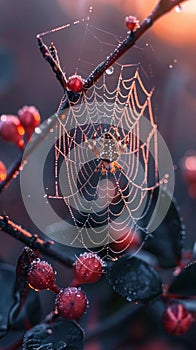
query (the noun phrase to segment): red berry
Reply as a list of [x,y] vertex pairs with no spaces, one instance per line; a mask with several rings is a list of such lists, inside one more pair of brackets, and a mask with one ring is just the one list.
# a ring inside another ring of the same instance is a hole
[[40,123],[40,115],[38,110],[33,106],[24,106],[23,108],[18,111],[18,115],[22,125],[23,125],[24,128],[28,138],[29,139],[34,131],[34,130]]
[[74,76],[69,77],[68,81],[67,86],[68,89],[74,92],[81,92],[83,88],[84,84],[84,81],[81,76],[77,75],[72,75]]
[[7,171],[5,166],[3,162],[1,160],[0,162],[0,183],[5,180],[7,175]]
[[189,329],[193,321],[193,318],[191,314],[183,305],[179,303],[176,303],[169,306],[168,307],[165,311],[163,315],[163,325],[165,329],[168,333],[177,335],[181,335],[187,332]]
[[0,119],[0,136],[5,140],[9,142],[15,143],[19,148],[23,148],[24,144],[24,142],[23,137],[25,132],[23,127],[18,117],[17,117],[13,115],[2,115]]
[[28,283],[31,288],[38,291],[46,289],[51,290],[57,291],[57,288],[55,284],[55,272],[50,264],[49,264],[45,261],[39,260],[41,259],[36,259],[31,263],[30,268],[28,274]]
[[75,276],[74,285],[84,284],[89,283],[93,283],[97,281],[101,278],[103,271],[103,261],[99,258],[97,254],[84,252],[86,253],[80,255],[77,259],[74,266],[74,272]]
[[125,22],[126,26],[131,32],[137,29],[139,25],[139,21],[135,18],[137,17],[131,16],[126,16],[125,18]]
[[63,318],[68,319],[78,319],[83,315],[86,310],[88,302],[87,298],[84,292],[81,290],[75,287],[67,287],[69,288],[62,289],[59,293],[56,298],[55,305],[56,303],[56,308],[58,312]]

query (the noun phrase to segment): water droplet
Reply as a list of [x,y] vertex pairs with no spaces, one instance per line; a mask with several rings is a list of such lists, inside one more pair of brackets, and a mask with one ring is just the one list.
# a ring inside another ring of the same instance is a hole
[[112,67],[109,67],[106,71],[107,76],[108,75],[112,75],[114,72],[114,67],[110,66]]
[[37,134],[41,134],[42,132],[40,128],[38,127],[35,128],[35,133]]
[[132,300],[131,296],[129,296],[125,299],[130,302],[132,301]]
[[175,7],[175,11],[178,13],[182,12],[183,8],[182,5],[179,5]]

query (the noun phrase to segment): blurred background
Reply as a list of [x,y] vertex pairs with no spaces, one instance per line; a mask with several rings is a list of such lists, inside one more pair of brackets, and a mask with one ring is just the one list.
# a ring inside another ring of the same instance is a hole
[[[68,76],[73,75],[81,63],[83,78],[113,49],[115,40],[111,43],[112,34],[116,35],[120,40],[126,36],[127,30],[124,23],[125,16],[130,15],[136,16],[140,20],[144,19],[149,13],[157,1],[153,0],[91,0],[76,0],[72,1],[60,0],[0,0],[0,114],[15,114],[24,105],[35,105],[40,111],[43,121],[56,111],[63,92],[49,66],[42,57],[37,46],[36,35],[67,23],[72,25],[68,28],[49,35],[44,38],[48,44],[53,41],[57,47],[63,68]],[[164,138],[173,158],[176,179],[175,186],[175,195],[187,230],[186,247],[191,247],[195,241],[196,223],[195,217],[196,209],[196,0],[191,0],[183,4],[182,8],[177,8],[156,23],[127,55],[128,61],[133,64],[141,62],[141,67],[147,78],[147,89],[155,88],[153,99],[153,109],[159,131]],[[31,221],[21,199],[19,181],[18,177],[0,197],[0,216],[5,212],[12,219],[26,228],[35,232],[37,229]],[[15,263],[23,245],[1,232],[0,259],[7,262]],[[82,36],[86,23],[73,25],[74,20],[85,18],[89,15],[89,6],[93,6],[90,23],[97,29],[90,45],[85,39],[81,47]],[[15,146],[0,140],[0,158],[8,167],[18,155],[18,151]],[[151,345],[150,349],[167,349],[165,344],[162,348]],[[93,45],[99,46],[99,56]]]

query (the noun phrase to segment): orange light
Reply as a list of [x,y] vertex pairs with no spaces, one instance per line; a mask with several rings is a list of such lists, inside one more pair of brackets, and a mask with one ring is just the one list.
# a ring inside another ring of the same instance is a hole
[[[181,8],[177,7],[157,21],[158,22],[153,25],[152,29],[156,34],[158,36],[165,40],[165,41],[170,42],[174,45],[179,46],[184,45],[184,46],[196,43],[196,0],[190,0],[182,3]],[[152,10],[157,3],[157,0],[138,0],[135,4],[135,9],[141,19],[144,19]]]
[[19,135],[23,136],[25,134],[25,130],[24,129],[20,124],[17,128]]
[[1,160],[0,162],[0,183],[6,179],[7,175],[7,171],[5,166],[3,162]]

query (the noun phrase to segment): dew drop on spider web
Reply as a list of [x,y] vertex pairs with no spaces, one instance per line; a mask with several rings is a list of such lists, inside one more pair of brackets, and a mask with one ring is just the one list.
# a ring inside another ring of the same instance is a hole
[[112,75],[114,72],[114,67],[112,66],[110,67],[106,70],[106,74],[108,75]]

